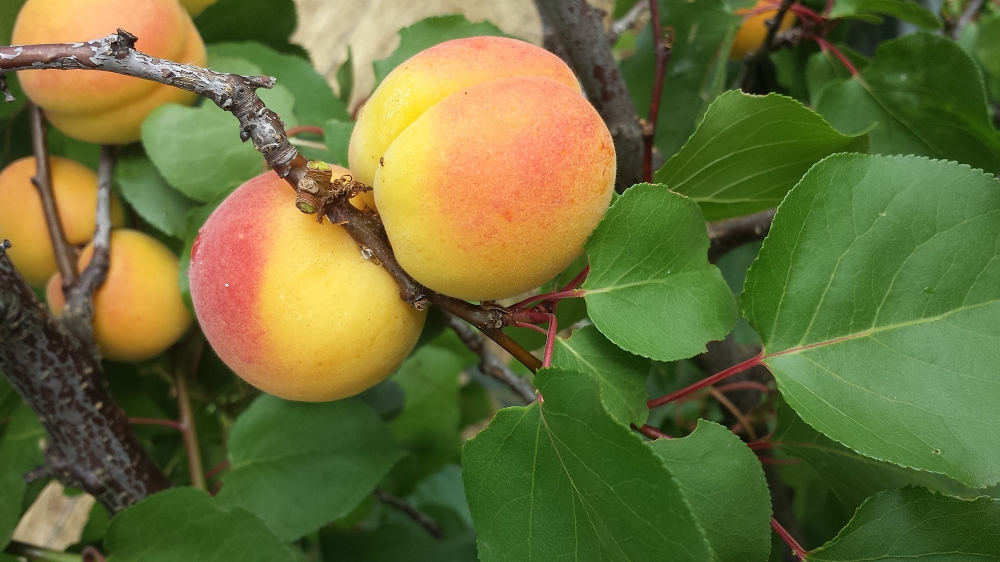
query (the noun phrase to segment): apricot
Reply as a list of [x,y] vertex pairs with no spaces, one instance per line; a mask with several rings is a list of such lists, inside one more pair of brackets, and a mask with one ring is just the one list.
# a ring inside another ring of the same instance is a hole
[[[0,172],[0,240],[10,239],[14,246],[7,252],[14,265],[29,284],[39,286],[44,284],[57,269],[57,265],[40,197],[31,180],[36,175],[36,166],[34,157],[26,157],[13,162]],[[58,157],[50,157],[52,187],[63,230],[69,243],[80,246],[88,242],[94,233],[97,199],[97,175],[87,167],[74,161]],[[119,200],[115,195],[112,200],[112,220],[115,227],[123,223],[123,211]]]
[[[215,210],[203,226],[193,246],[189,274],[191,295],[201,328],[217,354],[237,375],[264,391],[288,400],[327,401],[354,395],[380,382],[395,370],[413,348],[419,336],[426,316],[400,299],[397,286],[386,270],[363,258],[358,246],[342,227],[320,223],[295,209],[295,192],[272,171],[244,183]],[[334,174],[347,174],[347,170],[335,168]]]
[[389,74],[362,110],[351,140],[349,161],[358,181],[373,181],[374,201],[400,265],[417,281],[440,293],[471,300],[493,300],[513,296],[537,287],[563,270],[581,253],[585,240],[609,205],[615,178],[615,152],[611,136],[599,115],[581,94],[575,78],[562,61],[536,46],[508,39],[480,37],[446,42],[416,55]]
[[[135,230],[121,229],[111,233],[110,265],[106,280],[94,295],[94,336],[102,355],[111,360],[127,362],[143,361],[163,353],[187,331],[192,319],[183,302],[178,282],[179,272],[178,258],[163,244],[151,236]],[[53,313],[58,314],[65,303],[61,275],[56,273],[46,287],[46,298]],[[81,254],[78,265],[81,271],[89,263],[93,253],[93,245],[88,245]]]
[[[766,22],[776,16],[780,2],[773,0],[759,0],[752,8],[737,10],[737,15],[752,14],[745,16],[734,40],[730,53],[729,60],[734,61],[742,61],[747,54],[755,51],[762,45],[767,33]],[[796,17],[790,10],[784,16],[779,26],[779,31],[785,31],[794,25]],[[774,8],[769,10],[757,11],[769,6]]]
[[[27,0],[18,14],[11,39],[14,44],[56,43],[86,41],[106,36],[121,28],[139,37],[137,48],[150,56],[201,66],[206,64],[206,51],[198,32],[185,9],[175,0]],[[69,136],[88,142],[108,144],[124,144],[140,139],[140,126],[148,114],[161,105],[172,102],[190,104],[197,98],[196,94],[153,82],[111,73],[82,70],[30,70],[18,72],[18,78],[27,96],[44,110],[50,122]]]

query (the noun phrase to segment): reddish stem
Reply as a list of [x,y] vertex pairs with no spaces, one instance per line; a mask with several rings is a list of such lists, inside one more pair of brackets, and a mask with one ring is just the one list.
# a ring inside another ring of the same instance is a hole
[[802,462],[801,459],[777,459],[769,457],[764,457],[758,456],[758,460],[763,464],[775,465],[779,465],[798,464]]
[[794,4],[788,9],[801,18],[809,19],[818,24],[824,24],[827,20],[822,16],[806,6],[799,4]]
[[828,17],[832,10],[833,5],[835,0],[827,0],[825,8],[823,14]]
[[214,485],[210,491],[210,495],[214,497],[215,496],[216,496],[221,489],[223,485],[224,481],[220,480]]
[[791,550],[794,555],[796,555],[801,562],[806,562],[806,556],[807,552],[783,527],[777,520],[772,517],[771,522],[771,528],[781,537]]
[[774,447],[777,443],[769,441],[756,441],[754,442],[750,442],[746,444],[750,449],[755,450],[768,449]]
[[180,423],[170,419],[148,418],[129,418],[129,422],[134,425],[153,425],[169,427],[178,431],[183,431],[183,427]]
[[209,480],[223,470],[230,466],[230,462],[228,459],[220,463],[208,471],[205,475],[205,479]]
[[546,335],[548,334],[547,330],[533,324],[526,322],[517,321],[515,320],[510,323],[511,326],[516,327],[532,329],[533,330]]
[[828,52],[834,54],[849,71],[852,77],[858,76],[859,72],[855,66],[851,62],[838,48],[823,37],[811,34],[806,34],[802,37],[815,40],[825,54]]
[[742,390],[747,389],[758,390],[765,394],[770,394],[771,389],[759,382],[753,381],[740,381],[718,386],[716,389],[720,392],[726,392],[734,390]]
[[655,46],[656,62],[651,102],[648,116],[643,131],[643,169],[642,178],[644,182],[651,183],[653,178],[652,163],[652,156],[656,129],[666,67],[670,60],[672,53],[671,45],[673,40],[672,31],[670,33],[670,39],[665,38],[662,31],[658,8],[658,0],[649,0],[653,38]]
[[508,307],[513,310],[521,309],[532,303],[542,301],[557,301],[567,298],[582,297],[585,293],[576,289],[585,281],[591,267],[588,265],[570,281],[567,285],[555,292],[545,293],[530,297]]
[[648,401],[647,406],[651,409],[668,403],[713,385],[729,377],[759,365],[762,364],[763,352],[756,356],[724,370],[701,381],[657,399]]
[[288,129],[286,133],[289,138],[297,136],[304,133],[317,135],[320,136],[324,136],[324,131],[322,127],[305,125],[300,125]]
[[639,427],[634,424],[630,424],[632,429],[654,440],[659,438],[668,439],[673,439],[673,437],[652,426],[646,425]]
[[550,367],[554,350],[554,344],[557,334],[557,318],[555,314],[548,314],[548,328],[546,336],[546,341],[543,356],[543,367]]

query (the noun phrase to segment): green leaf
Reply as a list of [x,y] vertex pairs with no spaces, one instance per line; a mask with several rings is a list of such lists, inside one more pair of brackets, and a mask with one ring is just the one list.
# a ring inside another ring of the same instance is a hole
[[[655,145],[664,157],[668,158],[678,151],[695,129],[709,105],[724,89],[727,62],[735,32],[742,18],[733,14],[722,0],[659,0],[662,29],[673,28],[675,39],[671,58],[666,70],[655,136]],[[652,97],[655,57],[650,26],[646,26],[637,39],[637,53],[621,62],[621,71],[640,115],[647,116]]]
[[348,165],[348,149],[355,122],[351,121],[330,120],[324,125],[324,140],[329,154],[332,158],[330,163],[337,164],[347,168]]
[[583,287],[590,316],[600,331],[618,346],[630,352],[660,361],[670,361],[690,357],[704,351],[707,341],[723,339],[737,321],[735,300],[718,269],[707,261],[708,238],[702,214],[695,202],[671,192],[662,185],[641,184],[631,188],[612,205],[585,245],[591,265],[591,271]]
[[953,496],[966,495],[968,491],[965,487],[953,480],[942,475],[903,467],[863,456],[821,434],[807,424],[779,397],[777,409],[777,423],[772,440],[777,443],[781,451],[804,460],[821,475],[824,481],[846,508],[852,511],[858,507],[869,497],[881,491],[913,485],[918,485]]
[[353,54],[349,45],[347,50],[348,56],[338,69],[336,76],[339,90],[339,99],[344,107],[347,108],[351,99],[354,83]]
[[672,561],[704,561],[712,558],[708,544],[677,484],[662,461],[639,437],[610,417],[599,403],[599,382],[584,373],[544,368],[534,380],[545,399],[530,406],[501,409],[486,429],[465,444],[462,461],[465,489],[477,531],[480,557],[483,562],[508,561],[524,562],[561,560],[592,561],[660,560],[667,554]]
[[163,232],[173,237],[183,239],[186,232],[188,214],[195,203],[176,190],[170,187],[149,159],[142,151],[128,148],[118,159],[115,171],[115,182],[122,196],[137,213],[146,221]]
[[343,101],[337,98],[323,76],[318,73],[307,60],[297,56],[280,53],[269,47],[256,42],[244,42],[240,43],[223,43],[211,45],[208,50],[210,59],[217,57],[240,58],[245,59],[260,68],[262,74],[275,77],[278,84],[287,89],[294,97],[294,113],[299,123],[320,126],[330,119],[350,120]]
[[600,399],[605,409],[615,420],[624,425],[634,424],[640,426],[644,424],[648,415],[646,388],[645,384],[651,368],[650,361],[624,351],[613,344],[592,325],[574,331],[570,339],[556,338],[552,362],[557,368],[588,373],[601,383]]
[[43,463],[43,456],[39,443],[45,436],[45,432],[30,409],[23,404],[11,420],[0,444],[0,552],[9,543],[12,534],[22,514],[22,504],[27,488],[23,475],[34,468]]
[[478,562],[475,534],[470,530],[439,540],[431,537],[425,529],[403,515],[394,513],[387,517],[388,521],[374,530],[355,529],[345,530],[329,527],[323,529],[320,534],[320,543],[323,560],[334,560],[376,562]]
[[7,45],[11,43],[11,37],[16,17],[21,7],[26,0],[0,0],[0,44]]
[[297,10],[293,0],[219,0],[214,4],[207,7],[194,21],[206,45],[215,43],[239,41],[258,41],[278,51],[297,55],[308,60],[308,56],[302,47],[289,43],[289,38],[297,26]]
[[393,69],[414,55],[426,49],[449,40],[479,36],[491,36],[510,37],[488,21],[477,23],[470,22],[461,14],[429,17],[399,31],[400,41],[399,45],[388,58],[373,61],[376,88]]
[[[831,52],[821,52],[810,55],[807,65],[805,78],[809,95],[810,106],[816,107],[821,93],[826,87],[839,81],[851,78],[850,70]],[[871,61],[862,55],[843,45],[837,45],[840,51],[857,70],[864,70]]]
[[996,532],[1000,525],[1000,501],[984,497],[972,501],[940,496],[921,488],[906,488],[882,492],[864,503],[851,521],[835,539],[808,554],[809,561],[845,561],[878,560],[887,562],[920,559],[948,562],[996,561],[1000,547]]
[[746,562],[766,560],[770,551],[770,539],[771,497],[761,464],[756,456],[739,438],[726,428],[705,420],[699,420],[695,431],[683,439],[658,439],[649,444],[662,459],[676,480],[694,515],[703,529],[719,562]]
[[925,29],[937,29],[941,27],[941,23],[935,14],[917,2],[905,0],[835,0],[829,15],[830,19],[843,18],[854,18],[866,21],[871,21],[871,16],[876,16],[875,23],[881,23],[881,19],[877,15],[887,15],[913,24],[918,27]]
[[297,562],[299,558],[260,519],[245,510],[238,508],[227,511],[218,507],[208,493],[197,489],[184,487],[171,489],[157,493],[128,508],[113,519],[106,533],[103,544],[110,553],[108,562],[271,562]]
[[699,203],[706,220],[717,220],[748,214],[775,207],[809,168],[823,158],[837,152],[868,152],[868,135],[848,136],[840,134],[818,115],[793,99],[776,94],[753,96],[737,91],[730,91],[717,98],[709,108],[697,130],[683,147],[654,176],[655,181]]
[[973,49],[977,60],[986,73],[988,89],[994,100],[1000,99],[1000,13],[996,13],[982,18],[977,23],[978,28]]
[[911,154],[961,162],[994,173],[1000,172],[1000,135],[989,122],[983,83],[976,65],[953,41],[922,31],[880,44],[870,65],[856,77],[825,87],[815,107],[835,128],[847,134],[855,134],[875,126],[871,133],[871,152],[877,154]]
[[915,157],[879,157],[845,154],[831,156],[811,169],[780,206],[762,250],[748,273],[743,298],[744,314],[763,339],[767,363],[787,401],[810,426],[866,456],[950,476],[971,487],[985,487],[1000,481],[1000,376],[992,366],[1000,362],[1000,243],[1000,181],[964,165]]
[[298,538],[350,513],[375,487],[378,482],[404,454],[375,411],[359,400],[352,398],[326,403],[289,402],[269,395],[263,395],[237,419],[230,433],[229,446],[232,472],[225,477],[216,501],[223,507],[242,507],[260,516],[282,540],[289,541]]

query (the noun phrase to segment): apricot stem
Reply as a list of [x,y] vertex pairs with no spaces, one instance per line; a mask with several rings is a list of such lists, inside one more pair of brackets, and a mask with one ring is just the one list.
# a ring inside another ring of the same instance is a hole
[[746,430],[748,437],[752,440],[757,440],[757,435],[745,414],[741,411],[726,397],[722,393],[719,389],[711,386],[707,388],[709,394],[727,410],[732,414],[735,419],[739,422],[738,425],[742,425]]
[[631,424],[632,429],[654,440],[661,438],[666,439],[673,439],[673,437],[650,425],[636,426],[635,424]]
[[668,28],[665,33],[661,29],[661,24],[659,16],[658,0],[649,0],[650,13],[656,61],[652,94],[650,107],[647,119],[643,125],[643,161],[642,182],[651,183],[653,177],[652,160],[655,132],[657,125],[659,108],[661,101],[665,70],[672,56],[673,29]]
[[394,508],[405,514],[419,524],[434,538],[440,540],[443,538],[443,530],[439,523],[430,516],[404,500],[379,488],[375,488],[374,493],[375,499],[379,502]]
[[784,528],[777,520],[772,517],[770,523],[772,528],[784,541],[788,546],[792,552],[801,562],[805,562],[807,552]]
[[63,280],[63,289],[69,288],[77,279],[76,253],[73,247],[68,243],[58,211],[51,179],[51,168],[47,137],[47,125],[41,109],[35,104],[28,102],[30,125],[33,149],[36,161],[36,175],[31,179],[38,192],[60,274]]
[[[176,369],[175,382],[179,412],[179,423],[187,455],[191,486],[201,489],[206,490],[206,477],[204,472],[195,423],[188,388],[186,371],[182,362],[178,361],[179,364]],[[192,346],[192,354],[190,370],[192,375],[196,374],[204,345],[204,339],[198,334],[195,342]]]
[[445,322],[458,336],[466,345],[469,349],[476,353],[480,358],[479,368],[481,372],[501,382],[509,387],[521,398],[527,403],[534,402],[536,395],[536,389],[524,379],[515,373],[485,346],[485,342],[468,323],[448,312],[444,312]]
[[763,351],[752,358],[744,361],[706,378],[696,383],[664,396],[647,402],[647,406],[651,409],[668,403],[715,384],[729,377],[759,365],[763,363]]

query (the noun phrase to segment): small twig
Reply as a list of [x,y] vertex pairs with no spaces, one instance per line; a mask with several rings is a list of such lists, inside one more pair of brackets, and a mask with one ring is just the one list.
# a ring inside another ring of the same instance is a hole
[[951,32],[952,39],[958,40],[965,28],[972,22],[982,7],[984,0],[971,0],[963,11]]
[[82,549],[81,554],[83,562],[105,562],[106,558],[95,548],[92,546],[88,546]]
[[31,562],[83,562],[83,558],[79,555],[56,551],[16,541],[11,541],[4,551],[6,553],[16,557],[22,558]]
[[756,441],[757,437],[756,432],[744,414],[726,397],[715,387],[708,387],[708,393],[718,402],[731,413],[746,430],[749,438]]
[[230,461],[227,459],[214,467],[208,471],[205,475],[206,481],[212,478],[222,471],[230,466]]
[[720,258],[731,250],[753,241],[760,240],[767,236],[775,213],[774,209],[757,213],[710,223],[707,226],[711,245],[708,254],[709,263],[717,263]]
[[508,386],[523,400],[527,403],[532,403],[536,397],[535,389],[531,384],[516,374],[487,348],[482,337],[473,330],[470,325],[451,313],[445,312],[444,315],[446,324],[452,329],[471,351],[475,352],[480,358],[479,368],[482,373],[495,379]]
[[5,103],[10,103],[16,100],[9,90],[5,75],[0,75],[0,90],[4,95],[4,99]]
[[379,488],[375,488],[374,495],[377,501],[394,508],[405,514],[423,527],[430,535],[439,540],[443,538],[443,531],[440,525],[431,517],[406,501],[387,492]]
[[[197,432],[187,384],[186,366],[182,362],[178,361],[175,378],[179,415],[179,422],[187,455],[191,486],[204,490],[207,489],[206,480],[197,436]],[[193,347],[190,371],[192,376],[196,373],[204,345],[204,340],[198,335]]]
[[178,422],[173,420],[160,418],[140,418],[130,417],[128,421],[133,425],[149,425],[167,427],[179,431],[183,431],[183,426]]
[[665,439],[673,439],[673,437],[650,425],[644,425],[640,427],[630,423],[630,427],[634,430],[644,435],[649,438],[654,440],[662,438]]
[[662,397],[648,401],[647,406],[651,409],[679,399],[690,394],[711,386],[736,374],[762,364],[763,352],[754,357],[706,378],[696,383]]
[[663,84],[666,68],[672,56],[673,31],[668,29],[665,35],[661,28],[658,5],[658,0],[649,0],[649,4],[656,62],[650,108],[647,119],[643,123],[643,162],[642,181],[651,183],[653,176],[653,154],[655,131],[657,126],[659,109],[661,101]]
[[802,547],[798,543],[781,525],[777,520],[772,517],[771,522],[771,527],[784,541],[788,546],[794,555],[802,562],[806,562],[807,551]]
[[637,23],[649,10],[649,5],[640,0],[619,19],[612,24],[607,34],[608,43],[613,46],[624,32],[634,27]]
[[781,23],[793,4],[794,0],[782,0],[778,8],[774,18],[767,20],[764,25],[767,29],[767,33],[760,47],[746,58],[744,75],[741,85],[741,91],[752,94],[767,94],[767,86],[762,75],[762,70],[771,52],[776,48],[776,37]]
[[32,179],[40,198],[54,253],[61,276],[64,288],[71,286],[77,277],[76,252],[66,239],[65,232],[60,218],[52,184],[51,167],[47,138],[47,126],[41,108],[29,102],[29,111],[32,142],[36,163],[36,174]]
[[782,0],[775,17],[765,22],[767,30],[767,34],[760,50],[765,56],[775,49],[775,38],[785,16],[793,4],[795,0]]

